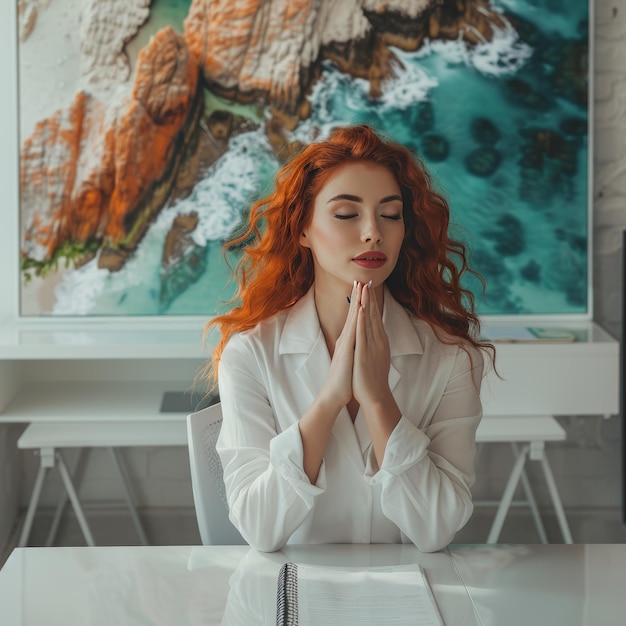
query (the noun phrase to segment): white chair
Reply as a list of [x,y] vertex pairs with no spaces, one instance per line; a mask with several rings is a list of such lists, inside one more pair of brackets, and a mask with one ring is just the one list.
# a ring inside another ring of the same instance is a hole
[[197,521],[203,545],[234,545],[247,544],[229,519],[227,502],[223,480],[223,471],[220,459],[215,448],[222,421],[221,405],[217,403],[187,416],[187,429],[192,488]]

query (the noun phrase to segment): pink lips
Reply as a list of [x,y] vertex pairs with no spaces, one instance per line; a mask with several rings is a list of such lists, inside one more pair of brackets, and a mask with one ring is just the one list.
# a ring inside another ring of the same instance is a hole
[[372,251],[364,252],[351,260],[361,267],[368,269],[374,269],[382,267],[386,261],[386,256],[382,252]]

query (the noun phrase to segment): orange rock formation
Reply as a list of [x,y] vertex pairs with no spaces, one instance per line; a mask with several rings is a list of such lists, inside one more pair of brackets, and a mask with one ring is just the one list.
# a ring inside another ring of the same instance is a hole
[[316,9],[312,0],[284,0],[272,3],[261,0],[241,0],[235,3],[229,0],[193,0],[187,17],[184,23],[185,38],[202,71],[205,83],[222,94],[243,102],[252,102],[258,99],[288,106],[296,105],[301,96],[300,71],[314,60],[311,55],[306,53],[307,45],[306,39],[311,30],[311,17],[315,17]]
[[22,221],[24,225],[23,254],[39,260],[51,256],[55,249],[68,241],[90,241],[100,233],[103,214],[103,198],[107,193],[106,181],[102,181],[99,172],[100,163],[96,159],[92,164],[89,153],[84,152],[84,147],[101,140],[100,129],[104,113],[102,105],[83,92],[78,92],[67,112],[58,111],[51,118],[43,120],[37,124],[32,135],[24,143],[21,154],[20,184],[22,206],[28,210]]
[[113,167],[115,184],[108,208],[109,220],[106,233],[114,243],[119,243],[127,232],[127,218],[140,210],[140,205],[150,198],[155,186],[166,174],[173,163],[181,157],[185,128],[192,110],[192,104],[197,97],[198,71],[182,37],[168,26],[157,33],[139,55],[131,99],[129,105],[119,118],[115,131]]
[[24,142],[21,155],[21,191],[24,214],[23,256],[42,261],[65,243],[82,243],[105,238],[112,244],[122,243],[137,230],[137,221],[154,215],[165,200],[166,194],[158,192],[159,185],[173,178],[192,125],[196,123],[199,108],[198,69],[182,37],[169,26],[156,33],[139,57],[131,94],[119,108],[118,116],[106,117],[103,105],[83,92],[78,93],[68,111],[59,111],[50,118],[38,123],[32,135]]

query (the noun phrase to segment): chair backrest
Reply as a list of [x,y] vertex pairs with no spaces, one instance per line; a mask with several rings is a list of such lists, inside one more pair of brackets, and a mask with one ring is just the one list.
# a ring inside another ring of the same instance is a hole
[[221,405],[217,403],[187,416],[187,429],[192,487],[196,516],[200,534],[203,545],[226,545],[245,544],[245,541],[229,519],[221,462],[215,448],[222,421]]

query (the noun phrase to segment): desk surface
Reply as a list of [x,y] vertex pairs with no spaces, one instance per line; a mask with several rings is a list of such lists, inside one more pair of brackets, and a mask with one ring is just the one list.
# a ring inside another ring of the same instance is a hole
[[261,554],[245,546],[200,547],[23,548],[14,550],[0,573],[0,621],[4,624],[28,626],[138,624],[221,624],[225,613],[232,619],[227,623],[275,624],[276,581],[280,566],[285,562],[357,567],[419,563],[425,570],[445,624],[456,626],[480,624],[499,626],[536,625],[603,626],[622,624],[626,606],[623,583],[626,572],[626,545],[451,546],[449,551],[424,555],[411,546],[391,545],[340,545],[331,546],[291,546],[275,554]]
[[0,623],[14,626],[65,626],[83,624],[94,626],[117,624],[202,625],[221,625],[226,613],[230,625],[276,624],[276,597],[279,568],[286,562],[353,567],[369,567],[418,563],[424,568],[445,623],[463,626],[477,624],[472,606],[448,553],[422,554],[409,545],[329,545],[323,546],[291,546],[278,553],[264,554],[244,546],[48,548],[19,548],[14,550],[0,572]]

